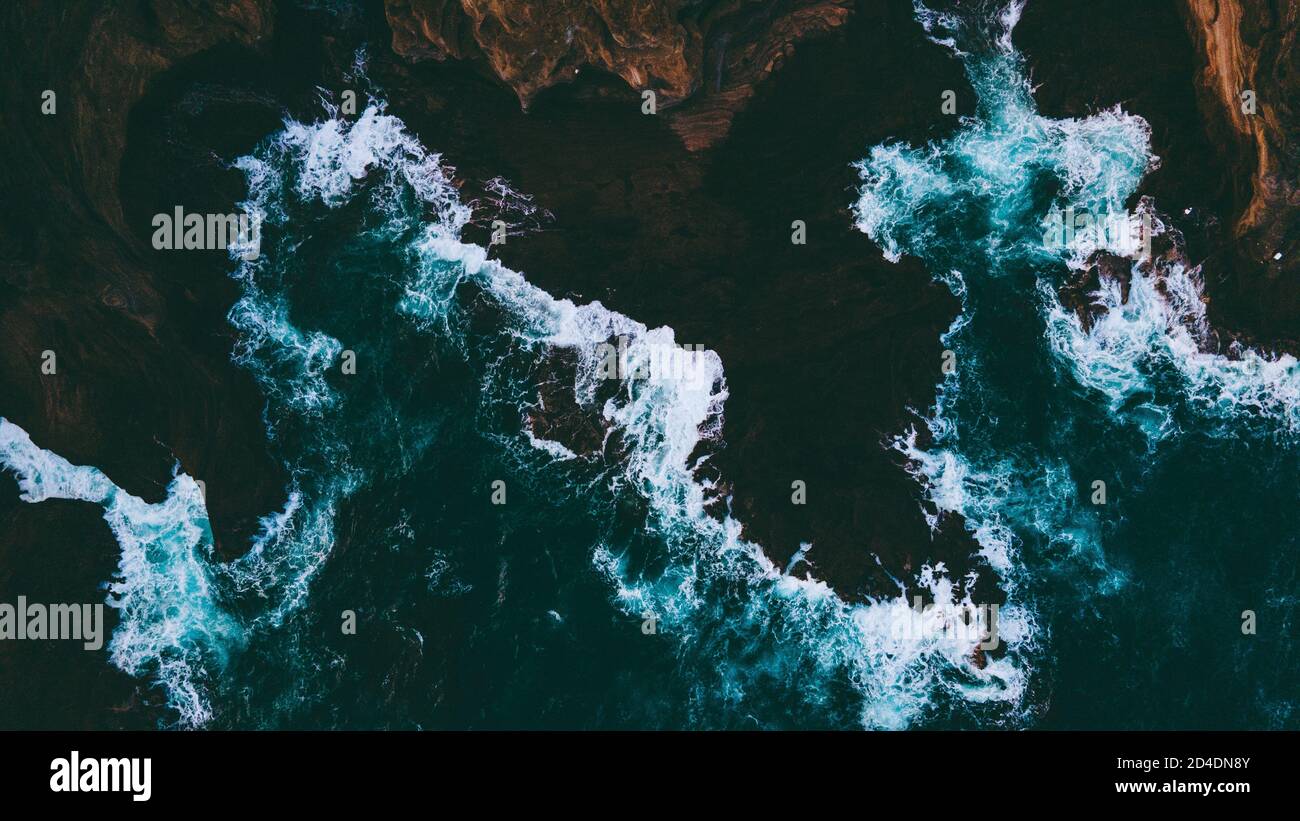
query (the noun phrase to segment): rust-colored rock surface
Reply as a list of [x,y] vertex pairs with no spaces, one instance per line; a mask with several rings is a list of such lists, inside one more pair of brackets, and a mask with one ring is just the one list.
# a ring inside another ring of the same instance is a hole
[[[462,198],[479,199],[475,181],[503,174],[553,216],[544,230],[526,232],[493,251],[508,265],[556,297],[600,302],[651,326],[669,325],[682,344],[700,344],[722,357],[729,390],[720,445],[704,465],[727,499],[713,510],[728,510],[780,568],[806,543],[814,545],[794,573],[814,575],[850,601],[892,594],[924,564],[943,562],[956,579],[978,566],[983,580],[975,600],[998,601],[995,574],[988,572],[961,520],[948,516],[934,534],[921,513],[921,488],[887,444],[933,402],[941,364],[941,337],[959,306],[914,258],[893,265],[853,223],[848,209],[859,177],[850,162],[889,138],[920,144],[958,126],[937,104],[946,88],[973,99],[955,59],[925,37],[908,0],[858,0],[844,25],[798,51],[762,84],[723,138],[702,151],[681,138],[682,114],[701,111],[713,98],[709,89],[658,116],[642,116],[639,96],[620,79],[598,81],[590,71],[538,98],[527,113],[497,79],[476,76],[464,61],[373,60],[370,69],[400,117],[467,180]],[[604,437],[597,403],[594,423],[542,384],[533,430],[583,453],[595,450]],[[794,219],[806,222],[808,245],[790,242]],[[792,481],[806,482],[807,504],[792,504]],[[469,241],[489,242],[482,225],[470,229]]]
[[1242,306],[1224,318],[1231,324],[1267,338],[1300,339],[1300,298],[1293,284],[1300,271],[1300,54],[1295,48],[1300,17],[1300,5],[1294,0],[1263,2],[1256,0],[1183,0],[1182,9],[1188,30],[1201,62],[1195,84],[1206,128],[1227,166],[1232,192],[1229,233],[1232,249],[1217,264],[1228,269],[1236,293],[1229,295]]
[[[1300,351],[1300,290],[1293,287],[1300,270],[1300,140],[1300,60],[1294,47],[1298,19],[1296,0],[1155,0],[1137,4],[1124,0],[1095,0],[1090,4],[1064,5],[1029,2],[1015,31],[1015,41],[1028,58],[1040,110],[1050,116],[1080,116],[1117,104],[1151,123],[1153,149],[1161,165],[1145,179],[1138,194],[1154,196],[1155,204],[1186,237],[1190,262],[1203,265],[1210,322],[1226,337],[1277,350]],[[1254,115],[1246,113],[1243,91],[1254,91]],[[1068,30],[1089,32],[1087,36],[1062,37]]]
[[654,90],[657,106],[673,110],[668,120],[691,151],[707,147],[726,134],[734,116],[753,94],[754,86],[788,59],[798,41],[833,30],[847,21],[853,0],[794,0],[790,2],[757,2],[753,0],[718,0],[710,3],[687,0],[555,0],[543,4],[521,0],[386,0],[386,14],[393,33],[393,51],[408,59],[473,60],[514,90],[525,109],[542,90],[573,80],[586,70],[594,69],[616,75],[635,91]]

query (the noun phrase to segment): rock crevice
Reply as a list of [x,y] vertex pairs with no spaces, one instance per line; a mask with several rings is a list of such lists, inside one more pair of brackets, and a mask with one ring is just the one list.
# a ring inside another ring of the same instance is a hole
[[670,124],[692,151],[710,146],[727,133],[735,114],[743,108],[757,84],[790,57],[797,43],[845,24],[854,0],[665,0],[649,3],[632,0],[557,0],[543,4],[517,0],[387,0],[385,6],[395,53],[409,60],[468,60],[512,89],[525,110],[543,90],[579,79],[584,71],[594,70],[618,77],[634,92],[655,91],[657,106],[668,112]]

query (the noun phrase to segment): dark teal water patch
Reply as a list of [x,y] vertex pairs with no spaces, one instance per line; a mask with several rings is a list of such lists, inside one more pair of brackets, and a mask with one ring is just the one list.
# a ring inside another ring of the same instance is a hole
[[[783,576],[754,545],[741,542],[737,522],[705,513],[712,492],[691,470],[716,439],[727,391],[717,355],[704,352],[687,378],[602,381],[600,343],[623,336],[634,366],[675,343],[671,328],[650,329],[601,307],[554,300],[458,237],[470,211],[458,201],[445,169],[394,119],[372,105],[354,122],[293,123],[240,165],[250,180],[249,210],[266,215],[262,256],[238,271],[247,290],[231,316],[244,341],[239,356],[266,391],[271,439],[296,481],[294,503],[233,581],[263,597],[249,617],[249,643],[213,700],[214,724],[236,726],[454,726],[724,727],[897,726],[966,708],[965,692],[989,703],[988,720],[1014,720],[1024,684],[1012,664],[972,665],[972,643],[889,631],[914,619],[906,598],[849,607],[823,586]],[[603,432],[604,442],[580,454],[531,434],[535,412],[554,415],[538,385],[551,383]],[[950,583],[938,571],[926,582],[940,603],[957,608]],[[358,635],[344,635],[339,623],[345,609],[359,617]],[[507,503],[491,504],[495,482],[504,482]],[[357,373],[345,374],[339,364],[354,353]]]
[[[715,490],[691,468],[715,447],[728,393],[722,363],[710,352],[690,380],[602,380],[599,344],[624,335],[634,361],[676,341],[670,328],[651,329],[602,307],[553,299],[460,238],[470,214],[440,162],[376,102],[350,121],[331,111],[313,124],[291,122],[238,164],[249,182],[248,210],[264,216],[262,255],[234,272],[244,294],[229,318],[242,339],[236,355],[263,389],[270,444],[292,478],[286,505],[243,559],[216,563],[198,486],[179,475],[164,503],[150,506],[123,493],[95,469],[67,464],[0,419],[0,456],[31,500],[74,497],[102,505],[124,552],[110,602],[121,611],[112,661],[162,689],[180,726],[316,728],[675,727],[1295,727],[1293,696],[1300,671],[1286,641],[1295,609],[1296,362],[1206,353],[1197,345],[1205,320],[1194,269],[1136,269],[1127,301],[1113,288],[1097,296],[1109,313],[1088,331],[1057,302],[1055,286],[1088,247],[1045,248],[1043,218],[1054,204],[1101,212],[1122,210],[1152,162],[1145,123],[1118,110],[1071,122],[1038,117],[1010,38],[1016,5],[987,3],[959,14],[916,10],[934,38],[952,43],[981,99],[954,139],[925,147],[877,146],[863,162],[858,224],[889,254],[916,254],[964,303],[944,341],[959,366],[940,386],[927,437],[901,432],[897,442],[938,507],[963,513],[1006,590],[999,619],[1001,651],[977,661],[973,641],[946,634],[975,586],[932,566],[901,582],[941,604],[922,617],[904,596],[848,606],[823,585],[783,575],[729,518],[708,515]],[[560,416],[592,436],[548,442],[533,426]],[[1256,612],[1258,634],[1242,634],[1242,610]],[[1106,504],[1092,503],[1097,480],[1106,482]]]
[[[1300,675],[1286,638],[1294,615],[1296,460],[1297,362],[1240,349],[1229,358],[1209,351],[1198,271],[1179,261],[1132,261],[1132,293],[1105,281],[1095,299],[1108,313],[1089,330],[1057,301],[1056,287],[1095,250],[1109,249],[1095,237],[1079,237],[1070,247],[1051,246],[1047,220],[1053,207],[1098,215],[1123,214],[1144,173],[1154,166],[1146,123],[1117,109],[1078,120],[1049,120],[1036,114],[1021,59],[1009,42],[1019,3],[990,4],[978,11],[934,11],[916,4],[930,35],[954,48],[980,98],[978,112],[953,140],[925,147],[879,146],[860,165],[864,182],[857,208],[858,225],[892,254],[914,253],[963,299],[964,312],[945,339],[959,366],[941,387],[928,445],[901,442],[939,505],[966,514],[985,550],[1008,559],[1013,594],[1031,599],[1042,627],[1032,701],[1040,727],[1294,727],[1294,694]],[[1144,201],[1131,216],[1176,246],[1178,237]],[[1242,631],[1252,610],[1257,634]]]

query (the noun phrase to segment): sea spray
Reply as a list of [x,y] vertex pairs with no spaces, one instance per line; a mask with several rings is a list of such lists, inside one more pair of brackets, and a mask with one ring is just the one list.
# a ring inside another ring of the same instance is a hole
[[197,483],[185,474],[177,472],[162,503],[149,504],[119,488],[97,468],[74,465],[52,452],[39,448],[24,430],[0,417],[0,466],[16,476],[23,501],[34,503],[50,499],[70,499],[97,504],[122,550],[114,580],[107,584],[107,603],[119,611],[119,622],[108,647],[113,664],[131,675],[150,675],[159,683],[181,726],[199,726],[212,718],[206,690],[213,676],[219,676],[231,652],[237,652],[244,639],[242,623],[226,611],[217,588],[206,509]]
[[[1277,708],[1295,665],[1279,675],[1254,643],[1241,647],[1228,629],[1250,597],[1221,562],[1252,568],[1259,586],[1273,588],[1274,573],[1293,573],[1293,528],[1242,529],[1243,514],[1270,521],[1294,507],[1295,442],[1296,364],[1290,356],[1267,356],[1235,342],[1221,353],[1207,321],[1199,269],[1178,252],[1180,239],[1146,199],[1125,209],[1145,174],[1157,167],[1146,122],[1116,106],[1082,118],[1053,119],[1038,115],[1011,29],[1025,4],[1001,2],[934,8],[918,1],[916,15],[929,35],[959,58],[978,97],[977,110],[951,139],[919,147],[891,143],[874,147],[857,166],[863,181],[855,207],[856,224],[892,259],[915,254],[961,301],[961,313],[941,341],[952,354],[932,410],[894,442],[924,487],[932,525],[943,511],[961,515],[991,563],[1004,570],[1009,600],[1025,602],[1037,627],[1032,700],[1047,705],[1054,678],[1086,683],[1083,690],[1054,691],[1054,726],[1204,726],[1202,713],[1180,712],[1151,692],[1134,692],[1130,682],[1151,674],[1202,708],[1215,703],[1242,723],[1275,726],[1295,713]],[[1094,230],[1056,242],[1050,229],[1053,212],[1128,215],[1148,232],[1136,247]],[[1124,283],[1104,276],[1090,296],[1091,324],[1062,304],[1059,290],[1070,274],[1093,265],[1099,251],[1118,256],[1129,277]],[[1168,649],[1189,645],[1191,632],[1222,674],[1181,668]],[[1214,627],[1190,631],[1185,617],[1192,605],[1215,612]],[[1240,685],[1247,669],[1271,682],[1247,693]],[[1274,598],[1274,616],[1289,620],[1294,604]]]
[[[182,725],[234,727],[622,726],[769,727],[1018,726],[1045,718],[1057,726],[1177,726],[1214,721],[1294,727],[1295,660],[1275,628],[1294,619],[1297,450],[1288,438],[1294,362],[1239,347],[1226,356],[1207,350],[1199,274],[1193,267],[1163,269],[1159,288],[1138,269],[1128,299],[1109,281],[1095,297],[1107,314],[1087,331],[1056,297],[1060,279],[1086,249],[1046,247],[1041,223],[1054,207],[1116,214],[1154,163],[1146,122],[1117,108],[1066,121],[1038,116],[1011,34],[1024,3],[985,3],[938,11],[917,3],[918,20],[966,66],[980,106],[952,140],[919,148],[886,143],[865,157],[855,222],[893,259],[914,253],[960,298],[962,310],[942,339],[953,358],[930,411],[891,441],[926,490],[926,516],[961,515],[1005,588],[996,623],[1003,653],[976,661],[981,638],[953,629],[986,606],[940,564],[922,566],[894,596],[853,604],[813,576],[796,578],[743,538],[736,519],[706,514],[717,490],[693,470],[719,442],[728,390],[721,359],[708,350],[681,380],[602,379],[600,347],[624,339],[629,365],[679,345],[672,328],[651,328],[603,306],[555,299],[460,238],[471,212],[458,198],[447,167],[376,102],[351,121],[332,108],[319,123],[291,122],[236,164],[249,180],[247,211],[265,221],[261,254],[237,266],[236,357],[263,389],[269,444],[291,477],[283,509],[270,515],[244,558],[216,563],[198,485],[178,471],[162,504],[145,506],[94,468],[73,466],[0,419],[0,463],[17,477],[25,501],[70,497],[103,506],[123,553],[109,596],[124,616],[111,644],[118,667],[155,678]],[[590,421],[594,444],[541,432],[541,384],[558,385]],[[1234,633],[1244,598],[1265,628],[1245,647]],[[487,487],[510,488],[510,503],[490,510]],[[1104,477],[1110,497],[1098,504],[1083,490]],[[1179,691],[1174,711],[1157,694]]]
[[[639,520],[609,521],[585,548],[595,570],[608,579],[614,602],[636,618],[649,611],[675,648],[674,677],[686,680],[684,721],[695,726],[784,726],[792,704],[805,721],[900,727],[982,704],[999,705],[984,720],[1016,721],[1026,682],[1013,654],[975,662],[982,636],[920,628],[959,621],[973,606],[967,586],[949,581],[942,566],[927,567],[893,599],[850,605],[821,582],[784,575],[755,544],[742,540],[738,522],[705,513],[712,485],[695,480],[696,446],[720,436],[727,387],[720,359],[711,351],[693,350],[691,367],[669,379],[620,378],[613,394],[603,364],[610,339],[633,374],[653,364],[655,352],[680,348],[670,328],[653,329],[601,306],[554,299],[458,236],[471,214],[456,198],[447,169],[376,104],[354,122],[289,123],[257,153],[235,163],[249,179],[250,197],[242,206],[265,227],[261,254],[242,260],[234,275],[244,290],[229,316],[240,335],[234,354],[264,389],[269,440],[291,478],[284,508],[266,518],[248,553],[231,563],[214,562],[206,513],[196,482],[179,472],[164,503],[149,506],[123,493],[94,468],[77,468],[34,446],[18,428],[4,422],[5,466],[17,474],[28,502],[59,495],[102,504],[122,548],[121,576],[109,600],[125,614],[113,640],[114,662],[129,673],[155,677],[183,726],[284,726],[314,713],[348,677],[347,655],[319,637],[326,615],[315,592],[338,550],[340,509],[355,508],[377,484],[405,483],[450,426],[412,392],[412,375],[393,365],[385,346],[406,344],[458,353],[481,389],[475,421],[483,438],[521,459],[517,448],[573,465],[576,482],[547,488],[557,500],[599,523],[612,505],[642,509]],[[527,409],[539,360],[559,349],[577,356],[571,391],[576,404],[593,407],[619,439],[614,470],[591,472],[589,459],[530,432]],[[331,211],[350,212],[363,227],[320,260],[311,257]],[[1005,606],[999,620],[1000,642],[1016,648],[1032,638],[1023,610]],[[360,352],[356,383],[337,365],[346,341]],[[320,290],[306,276],[359,276],[353,287]],[[924,589],[934,604],[914,612],[907,596]],[[465,593],[476,588],[452,580],[447,588]],[[420,374],[431,390],[437,373]],[[401,530],[418,539],[404,517]],[[399,635],[422,635],[402,625]]]
[[[599,401],[598,414],[620,436],[622,469],[608,476],[605,494],[633,494],[648,505],[642,526],[655,545],[652,573],[636,547],[603,541],[590,547],[596,568],[608,575],[617,602],[633,615],[650,610],[679,643],[679,663],[698,682],[694,698],[716,714],[699,720],[711,725],[739,706],[737,694],[776,687],[784,694],[821,701],[839,684],[859,692],[859,718],[869,725],[900,726],[936,714],[935,694],[1015,705],[1024,688],[1020,669],[1002,657],[979,668],[973,661],[974,640],[952,640],[952,636],[891,637],[886,615],[908,610],[907,598],[864,605],[848,605],[821,583],[784,576],[755,545],[740,539],[738,523],[705,514],[708,487],[694,479],[690,458],[701,440],[719,436],[727,389],[721,362],[713,352],[697,351],[683,379],[623,381],[618,392]],[[447,170],[378,105],[370,105],[353,124],[331,119],[310,126],[292,122],[259,153],[237,163],[249,176],[251,197],[242,207],[267,215],[271,248],[257,261],[245,263],[237,276],[248,288],[234,319],[237,325],[259,331],[267,314],[277,318],[285,297],[266,291],[261,282],[284,282],[276,260],[299,229],[290,216],[316,200],[334,208],[361,207],[380,220],[370,227],[406,254],[405,274],[393,284],[391,308],[416,331],[437,335],[463,354],[482,375],[484,414],[496,418],[513,408],[516,433],[501,435],[566,462],[577,458],[570,448],[533,435],[526,415],[527,379],[539,358],[561,349],[577,356],[571,394],[580,406],[596,402],[608,341],[619,339],[624,360],[651,362],[655,351],[677,346],[671,328],[650,329],[597,303],[582,305],[555,299],[487,256],[486,249],[458,240],[471,213],[456,200]],[[297,383],[317,379],[306,340],[323,332],[298,330],[293,333],[259,333],[243,359],[283,402],[272,402],[272,426],[283,413],[302,424],[314,403],[300,403],[301,386],[286,392],[281,380],[286,360]],[[474,292],[488,299],[501,326],[496,337],[479,338],[467,330]],[[967,606],[937,570],[925,589],[944,607]],[[1030,633],[1014,605],[1003,617],[1003,640],[1016,645]],[[328,395],[327,385],[304,391],[310,398]]]

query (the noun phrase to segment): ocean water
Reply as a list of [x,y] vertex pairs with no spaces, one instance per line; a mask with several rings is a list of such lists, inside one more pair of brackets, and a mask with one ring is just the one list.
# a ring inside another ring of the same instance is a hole
[[[978,109],[951,140],[937,145],[876,145],[858,165],[863,184],[855,208],[856,223],[891,257],[913,253],[962,300],[963,311],[942,340],[957,365],[940,386],[922,449],[913,430],[897,439],[938,507],[964,513],[984,551],[1009,565],[1010,596],[1036,615],[1031,727],[1293,727],[1298,667],[1287,639],[1295,612],[1297,407],[1300,369],[1292,356],[1276,358],[1238,347],[1228,357],[1210,351],[1199,270],[1179,264],[1141,265],[1141,249],[1118,248],[1113,236],[1081,233],[1064,243],[1052,230],[1052,209],[1097,215],[1128,214],[1135,227],[1146,217],[1158,240],[1176,238],[1149,200],[1132,201],[1143,176],[1157,166],[1146,122],[1117,108],[1079,119],[1054,120],[1037,115],[1022,59],[1010,40],[1024,1],[942,9],[915,4],[925,31],[962,61],[978,97]],[[1095,251],[1109,249],[1130,252],[1131,292],[1108,280],[1091,299],[1108,312],[1089,329],[1059,303],[1055,289]],[[1242,630],[1253,612],[1254,634]]]
[[[602,306],[555,299],[460,236],[470,220],[492,220],[458,197],[453,170],[389,113],[377,88],[361,114],[345,119],[326,100],[315,122],[290,121],[236,164],[248,181],[244,209],[263,218],[259,257],[231,262],[242,295],[228,317],[241,338],[235,356],[262,388],[270,447],[292,478],[284,504],[241,560],[216,562],[199,485],[179,472],[164,502],[151,506],[117,488],[93,466],[74,466],[0,419],[0,463],[17,477],[25,501],[72,497],[100,505],[123,551],[107,597],[122,619],[109,644],[111,663],[157,687],[168,701],[168,726],[224,728],[502,728],[1293,727],[1298,666],[1288,640],[1297,586],[1295,549],[1300,368],[1292,358],[1202,353],[1206,325],[1198,272],[1174,266],[1157,277],[1136,263],[1127,301],[1115,285],[1096,296],[1110,311],[1088,331],[1056,301],[1055,288],[1098,242],[1085,235],[1060,248],[1045,242],[1044,222],[1053,207],[1121,212],[1154,163],[1147,124],[1117,108],[1075,121],[1039,117],[1011,36],[1020,3],[989,3],[941,11],[917,3],[918,19],[965,67],[980,104],[950,141],[865,146],[853,219],[890,258],[914,254],[962,300],[962,312],[942,339],[957,367],[938,384],[922,430],[899,430],[894,442],[937,507],[962,513],[1007,595],[996,616],[1000,650],[975,663],[980,636],[958,629],[972,606],[968,584],[939,566],[920,568],[895,597],[849,605],[824,584],[784,575],[728,516],[707,512],[715,490],[694,471],[717,445],[728,400],[725,363],[705,350],[679,378],[605,378],[605,343],[623,337],[630,371],[675,344],[672,328],[651,328]],[[579,414],[596,446],[547,439],[543,418]],[[937,606],[917,612],[909,596],[924,588]],[[1245,610],[1255,612],[1256,634],[1241,632]],[[1094,482],[1105,482],[1106,504],[1093,504]]]

